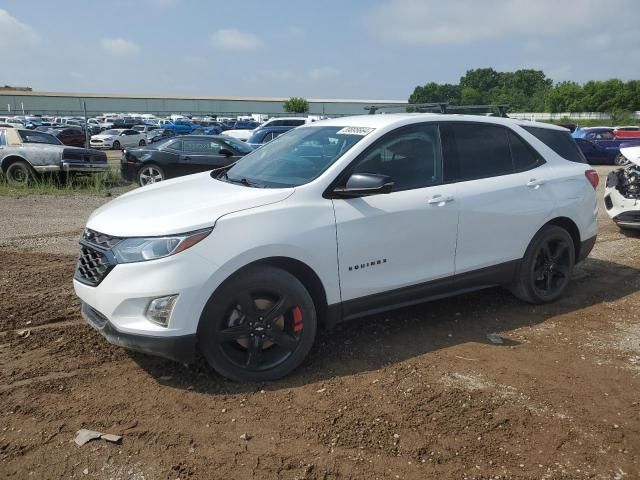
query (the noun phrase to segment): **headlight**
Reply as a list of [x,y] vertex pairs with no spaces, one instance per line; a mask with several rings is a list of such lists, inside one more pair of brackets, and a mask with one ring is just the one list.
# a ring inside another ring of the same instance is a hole
[[126,263],[139,262],[157,259],[169,256],[185,250],[193,246],[208,236],[212,228],[184,234],[162,237],[140,238],[131,238],[123,240],[113,247],[113,252],[116,258],[119,263]]

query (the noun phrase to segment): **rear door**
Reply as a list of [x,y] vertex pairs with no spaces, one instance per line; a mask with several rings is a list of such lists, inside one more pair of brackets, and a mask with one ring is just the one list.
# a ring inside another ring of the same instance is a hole
[[[518,135],[509,128],[492,124],[451,122],[442,124],[440,128],[443,148],[445,182],[456,186],[455,193],[460,212],[454,271],[458,274],[479,270],[488,267],[497,267],[486,272],[490,275],[504,273],[508,276],[513,263],[508,263],[522,258],[532,237],[551,215],[554,205],[546,183],[550,180],[551,170],[538,153]],[[497,278],[495,283],[505,280]]]
[[206,171],[233,163],[238,157],[228,156],[220,153],[221,149],[229,149],[220,142],[211,138],[191,138],[185,137],[183,140],[183,149],[180,160],[180,163],[192,173]]

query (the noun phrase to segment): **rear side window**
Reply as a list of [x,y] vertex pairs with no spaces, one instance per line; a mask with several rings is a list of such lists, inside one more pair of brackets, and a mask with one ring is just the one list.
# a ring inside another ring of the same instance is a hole
[[557,154],[563,158],[570,161],[580,163],[587,163],[585,158],[574,140],[568,132],[543,128],[524,126],[525,130],[534,136]]
[[514,169],[507,132],[503,127],[478,124],[459,124],[443,124],[440,128],[444,161],[444,182],[454,182],[503,175],[513,173]]

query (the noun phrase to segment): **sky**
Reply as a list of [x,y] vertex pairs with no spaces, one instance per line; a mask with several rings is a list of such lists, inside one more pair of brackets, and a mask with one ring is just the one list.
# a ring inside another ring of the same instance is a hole
[[319,98],[406,99],[416,86],[432,81],[456,83],[467,69],[489,67],[504,71],[528,68],[542,69],[553,81],[572,80],[580,82],[613,78],[640,79],[640,0],[274,0],[268,1],[255,0],[0,0],[0,84],[27,86],[42,91],[220,96],[265,96]]

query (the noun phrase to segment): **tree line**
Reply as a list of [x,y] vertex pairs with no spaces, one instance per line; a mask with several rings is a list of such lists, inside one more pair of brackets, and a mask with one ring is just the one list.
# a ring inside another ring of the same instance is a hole
[[631,112],[640,110],[640,80],[623,81],[616,79],[601,81],[589,81],[583,84],[569,81],[555,83],[540,70],[523,69],[512,72],[498,72],[492,68],[470,69],[461,77],[458,84],[428,82],[423,86],[416,87],[409,98],[409,103],[430,103],[447,102],[454,105],[473,104],[477,105],[492,104],[511,104],[511,111],[532,112]]

